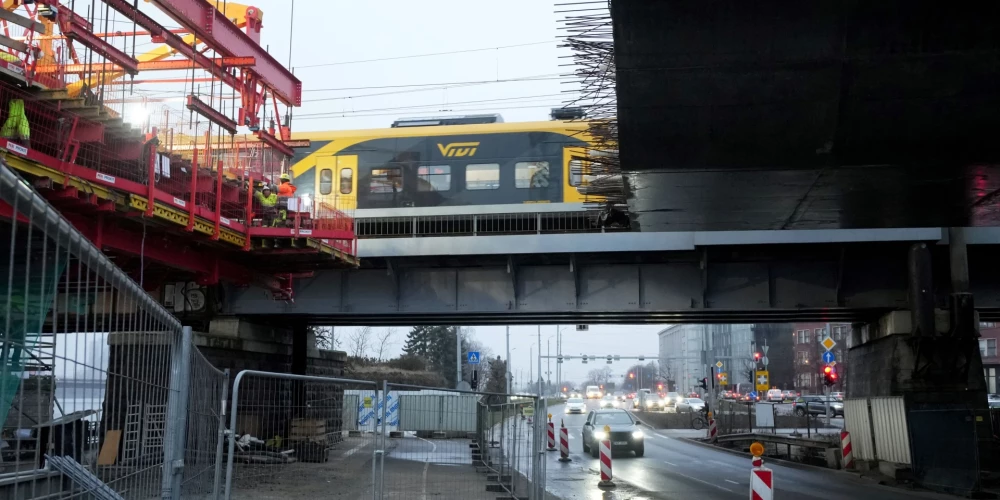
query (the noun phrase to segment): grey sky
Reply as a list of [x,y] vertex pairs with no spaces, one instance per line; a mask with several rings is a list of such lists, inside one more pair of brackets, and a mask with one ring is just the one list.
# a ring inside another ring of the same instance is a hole
[[[666,327],[659,325],[590,325],[589,331],[577,332],[574,325],[563,325],[563,355],[610,355],[634,356],[641,355],[656,356],[658,352],[658,338],[656,333]],[[520,369],[526,379],[529,372],[529,354],[537,340],[537,326],[519,326],[510,326],[510,341],[513,374],[517,375]],[[505,356],[505,326],[473,326],[474,337],[495,355]],[[564,362],[563,378],[581,383],[589,370],[607,366],[606,361],[582,363],[578,360]],[[557,326],[547,325],[542,327],[541,341],[543,350],[547,350],[547,340],[551,337],[552,356],[556,354],[555,334]],[[400,355],[409,328],[396,327],[392,355]],[[632,360],[616,362],[610,365],[616,376],[622,375],[628,367],[637,362]],[[340,349],[347,349],[347,339],[354,328],[342,327],[336,329],[338,338],[343,342]],[[556,361],[552,360],[552,379],[554,384]],[[537,366],[536,361],[531,366],[534,371]]]
[[[332,130],[387,127],[396,117],[471,114],[498,112],[508,121],[547,120],[550,108],[559,106],[567,99],[565,79],[557,76],[570,70],[559,56],[570,53],[557,47],[557,18],[552,3],[533,0],[511,0],[491,3],[450,0],[409,1],[403,0],[378,0],[370,2],[337,2],[335,10],[328,0],[294,0],[294,24],[291,11],[292,0],[256,0],[249,3],[263,10],[262,44],[282,63],[289,63],[289,33],[294,30],[291,64],[303,84],[303,106],[295,110],[294,131]],[[144,86],[138,91],[149,96],[182,96],[185,89],[177,84]],[[177,24],[149,4],[140,2],[140,8],[168,27]],[[130,29],[131,23],[118,14],[112,16],[112,25],[119,30]],[[151,49],[148,38],[139,37],[136,53]],[[526,79],[534,80],[470,85],[460,83]],[[183,77],[183,74],[153,73],[157,77]],[[464,52],[422,57],[413,56],[459,51]],[[169,103],[180,112],[181,102]]]

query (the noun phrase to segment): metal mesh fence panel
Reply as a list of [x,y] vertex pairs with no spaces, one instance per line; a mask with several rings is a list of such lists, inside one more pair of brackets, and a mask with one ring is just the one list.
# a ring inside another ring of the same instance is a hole
[[5,165],[0,166],[0,291],[0,326],[2,333],[0,384],[0,411],[3,415],[2,438],[8,445],[0,450],[0,495],[11,498],[93,498],[98,491],[129,499],[180,498],[182,488],[193,495],[211,495],[215,487],[222,391],[226,385],[226,375],[211,367],[191,344],[191,333],[105,256]]
[[389,401],[399,401],[394,413],[392,404],[384,406],[388,431],[380,466],[380,498],[402,499],[435,497],[474,499],[491,499],[506,495],[518,498],[540,498],[544,487],[544,466],[540,456],[544,443],[544,402],[532,397],[513,399],[506,395],[391,384],[387,384],[385,392]]
[[318,498],[328,496],[332,487],[346,498],[374,498],[374,457],[382,424],[379,414],[378,384],[366,381],[243,370],[235,377],[230,414],[225,498],[252,499]]

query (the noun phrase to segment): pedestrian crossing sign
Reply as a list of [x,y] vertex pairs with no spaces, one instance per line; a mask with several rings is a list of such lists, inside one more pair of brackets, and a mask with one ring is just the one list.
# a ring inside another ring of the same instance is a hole
[[480,364],[480,353],[477,351],[469,351],[467,354],[467,363],[471,365]]

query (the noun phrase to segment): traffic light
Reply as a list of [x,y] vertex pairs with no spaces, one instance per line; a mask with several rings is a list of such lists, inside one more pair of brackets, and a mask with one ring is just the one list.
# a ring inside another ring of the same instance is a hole
[[562,392],[567,392],[567,388],[565,387],[563,387],[562,390]]
[[634,373],[631,373],[631,371],[628,375],[630,379],[634,379],[635,377]]
[[761,357],[761,353],[760,352],[756,352],[755,351],[754,356],[755,361],[760,361]]
[[708,389],[708,380],[710,380],[706,377],[702,379],[701,379],[699,384],[701,388],[707,391]]
[[661,383],[657,385],[658,389],[658,390],[662,391],[663,389],[663,384]]
[[824,384],[828,386],[834,385],[837,381],[838,376],[835,368],[830,365],[826,365],[823,369],[824,380]]

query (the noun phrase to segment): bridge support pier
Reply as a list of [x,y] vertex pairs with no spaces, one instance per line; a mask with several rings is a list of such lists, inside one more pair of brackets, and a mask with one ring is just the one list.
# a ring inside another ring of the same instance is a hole
[[[915,244],[909,254],[909,311],[894,311],[871,323],[856,325],[849,340],[851,365],[846,386],[845,410],[847,427],[852,433],[856,461],[870,463],[877,461],[882,472],[912,471],[913,479],[928,488],[953,493],[967,493],[980,489],[979,471],[994,460],[990,444],[992,437],[985,381],[978,343],[978,322],[971,295],[967,291],[968,275],[963,276],[953,251],[952,260],[953,287],[945,309],[935,309],[930,252],[925,244]],[[857,438],[859,434],[864,438],[858,447]]]

